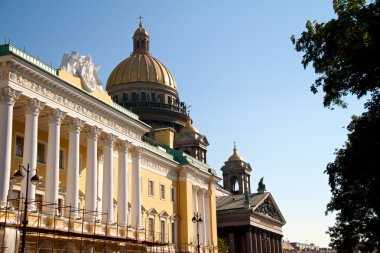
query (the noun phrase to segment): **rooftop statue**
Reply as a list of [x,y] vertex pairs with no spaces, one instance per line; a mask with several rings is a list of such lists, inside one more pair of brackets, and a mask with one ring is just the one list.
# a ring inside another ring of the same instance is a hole
[[79,56],[77,52],[73,51],[71,55],[64,53],[61,63],[61,68],[67,71],[77,77],[81,78],[84,87],[87,92],[92,92],[96,89],[103,91],[102,83],[99,77],[98,73],[100,66],[94,64],[90,56]]
[[258,190],[257,188],[258,193],[264,193],[266,191],[266,187],[264,183],[263,182],[264,177],[262,177],[259,182],[258,185]]

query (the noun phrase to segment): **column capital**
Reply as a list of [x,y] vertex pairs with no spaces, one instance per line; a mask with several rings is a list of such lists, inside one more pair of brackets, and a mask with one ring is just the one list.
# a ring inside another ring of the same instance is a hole
[[95,139],[97,139],[99,135],[102,131],[102,129],[96,126],[91,126],[88,130],[87,132],[88,138]]
[[137,146],[132,146],[130,150],[132,157],[136,157],[140,159],[143,153],[143,149],[141,147]]
[[5,87],[0,89],[0,103],[4,103],[8,104],[13,105],[19,97],[21,93],[20,91],[15,90],[10,87]]
[[197,193],[200,189],[200,187],[195,185],[192,185],[193,192],[194,191]]
[[118,148],[119,152],[127,152],[130,147],[131,147],[131,143],[125,140],[119,140],[116,145]]
[[45,105],[45,103],[40,101],[35,98],[31,99],[28,99],[24,105],[25,110],[27,114],[32,114],[34,116],[39,116],[40,111],[42,110]]
[[113,134],[109,133],[106,133],[105,136],[104,141],[107,146],[111,146],[113,147],[115,142],[117,138],[117,136]]
[[48,117],[49,123],[53,124],[57,124],[57,125],[61,124],[62,119],[66,116],[67,113],[62,111],[58,109],[54,109],[50,111],[49,111],[47,115]]
[[104,153],[102,149],[98,149],[97,152],[97,159],[99,160],[103,160],[102,157]]
[[84,121],[79,119],[80,118],[73,118],[69,120],[69,123],[68,121],[70,131],[71,131],[79,133],[81,129],[84,125],[85,122]]
[[198,187],[198,195],[201,196],[206,196],[207,190],[202,188]]

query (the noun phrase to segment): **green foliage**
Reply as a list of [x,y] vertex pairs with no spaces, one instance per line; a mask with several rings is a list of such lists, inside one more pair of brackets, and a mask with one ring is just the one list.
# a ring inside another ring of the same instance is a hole
[[322,23],[307,21],[306,26],[306,31],[302,32],[301,37],[297,40],[293,34],[291,39],[297,51],[304,53],[302,63],[305,68],[311,63],[315,71],[319,76],[311,87],[312,92],[316,93],[321,86],[325,94],[324,101],[324,106],[330,107],[334,105],[346,107],[346,103],[341,98],[349,94],[355,95],[359,98],[368,94],[372,95],[378,91],[380,86],[380,69],[379,65],[380,57],[380,5],[379,1],[365,6],[365,0],[334,0],[333,3],[337,18],[331,20],[326,23]]
[[379,248],[380,236],[380,222],[379,218],[380,212],[380,178],[379,174],[380,164],[380,158],[379,154],[380,146],[380,99],[377,95],[373,101],[367,103],[365,107],[369,110],[358,117],[354,117],[348,127],[349,132],[348,139],[344,147],[337,151],[335,161],[327,165],[326,173],[329,175],[329,184],[331,188],[332,196],[331,200],[327,207],[327,212],[338,211],[337,216],[337,220],[335,226],[330,228],[328,232],[332,239],[332,244],[342,250],[352,249],[360,243],[364,250],[371,252],[375,247]]
[[218,237],[218,252],[221,253],[227,253],[228,251],[228,245],[224,239]]
[[366,95],[369,99],[365,106],[366,110],[361,116],[354,116],[348,127],[349,134],[347,144],[337,151],[335,161],[328,164],[325,172],[328,174],[332,197],[328,204],[326,213],[337,211],[336,224],[328,230],[331,238],[331,246],[335,246],[341,252],[352,252],[353,248],[359,246],[362,250],[371,251],[380,246],[380,178],[379,174],[380,164],[380,24],[380,0],[367,4],[365,0],[333,0],[333,7],[337,17],[325,23],[307,21],[305,30],[297,40],[293,34],[291,38],[297,52],[303,52],[302,64],[305,68],[311,63],[318,77],[311,86],[311,91],[315,93],[321,89],[324,93],[324,107],[331,107],[335,105],[345,107],[344,97],[350,94],[360,98]]

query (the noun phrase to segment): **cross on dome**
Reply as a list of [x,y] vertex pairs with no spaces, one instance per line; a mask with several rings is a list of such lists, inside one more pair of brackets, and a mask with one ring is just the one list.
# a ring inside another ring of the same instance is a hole
[[139,27],[142,27],[142,21],[143,17],[140,15],[138,19],[140,20],[139,25]]

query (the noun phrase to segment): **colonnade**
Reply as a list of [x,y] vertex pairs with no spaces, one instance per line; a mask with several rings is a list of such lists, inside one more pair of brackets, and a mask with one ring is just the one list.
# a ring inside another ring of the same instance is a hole
[[282,235],[274,233],[255,227],[252,227],[244,231],[237,231],[228,233],[227,238],[226,238],[229,245],[230,252],[233,253],[282,253]]
[[[193,186],[192,198],[193,208],[193,213],[197,212],[201,215],[202,221],[203,222],[199,224],[199,236],[200,244],[204,246],[209,246],[211,238],[210,224],[210,204],[209,193],[208,191],[197,186]],[[196,245],[197,241],[197,231],[196,224],[193,224],[194,238],[194,242]]]
[[[79,201],[79,159],[80,135],[84,134],[87,138],[85,198],[85,210],[96,211],[97,207],[97,171],[98,161],[97,154],[99,137],[102,136],[104,160],[102,195],[102,212],[107,212],[108,216],[103,216],[103,222],[111,223],[115,222],[113,200],[113,183],[114,179],[113,168],[113,153],[116,146],[119,155],[118,166],[118,221],[120,226],[126,226],[128,214],[128,178],[127,157],[130,145],[128,141],[119,139],[113,134],[104,132],[97,126],[87,125],[84,131],[85,122],[81,119],[72,117],[65,120],[69,128],[67,178],[65,201],[67,205],[77,208]],[[2,150],[0,154],[0,207],[5,207],[10,183],[12,139],[13,106],[21,93],[9,87],[0,88],[0,114],[3,118],[0,127],[0,146]],[[60,154],[61,124],[67,113],[57,109],[47,109],[48,125],[48,143],[46,164],[45,197],[46,202],[58,205],[59,175],[59,160]],[[37,160],[38,126],[39,116],[46,104],[34,98],[28,99],[23,104],[25,112],[25,124],[23,154],[22,163],[26,168],[29,163],[31,171],[29,179],[23,178],[21,190],[24,197],[26,190],[26,180],[30,180],[36,172]],[[141,148],[132,147],[132,156],[133,170],[132,175],[133,189],[132,201],[133,205],[131,217],[138,217],[130,222],[133,227],[141,227],[141,175],[140,168]],[[36,185],[28,184],[28,198],[32,203],[35,198]],[[54,215],[56,208],[44,208],[44,213],[50,216]],[[88,213],[86,220],[95,220],[94,214]]]

